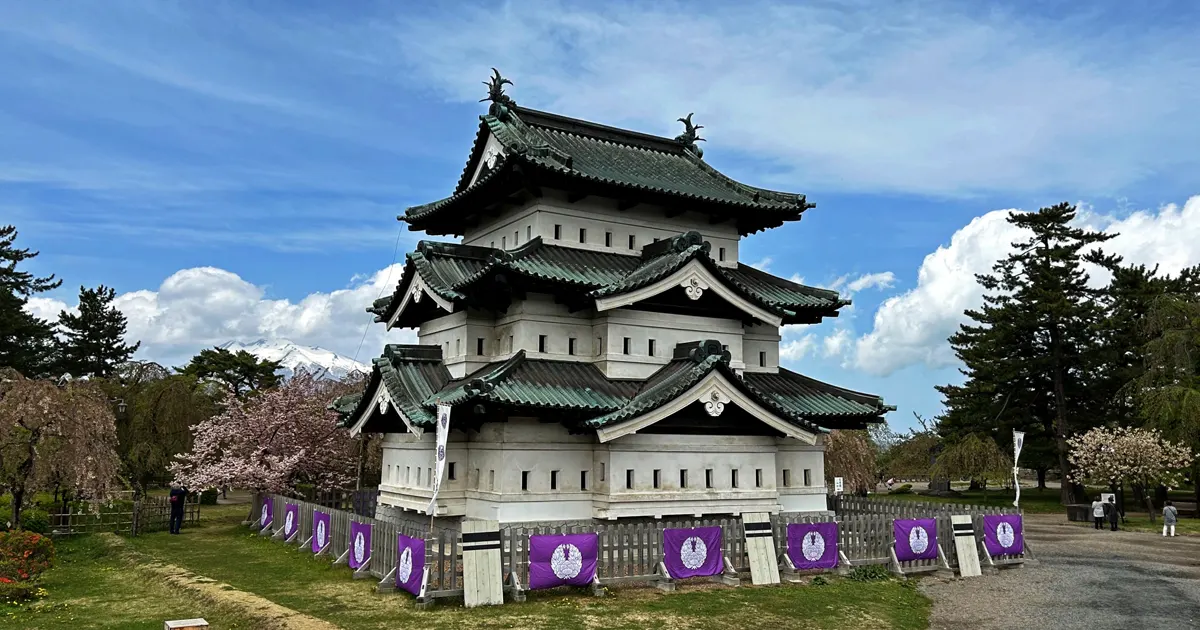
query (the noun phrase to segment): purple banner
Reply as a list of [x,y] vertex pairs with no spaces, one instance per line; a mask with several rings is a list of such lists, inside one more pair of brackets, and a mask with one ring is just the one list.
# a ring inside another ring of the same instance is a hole
[[330,514],[317,510],[313,510],[312,541],[311,545],[313,553],[318,553],[328,544],[330,537]]
[[259,523],[260,529],[265,529],[273,523],[273,500],[269,496],[265,498],[261,508]]
[[907,561],[933,559],[938,558],[938,548],[935,519],[914,519],[908,520],[898,519],[893,521],[894,527],[895,552],[899,561]]
[[554,535],[538,535],[529,537],[529,588],[534,589],[550,588],[564,585],[585,586],[591,584],[597,570],[598,548],[598,533]]
[[350,534],[348,564],[350,568],[358,570],[362,565],[371,555],[371,541],[372,529],[370,524],[352,521],[350,524]]
[[723,572],[722,531],[719,526],[685,529],[664,529],[663,536],[666,569],[671,578],[678,579],[717,575]]
[[819,523],[790,523],[787,528],[787,554],[797,570],[827,569],[836,568],[839,560],[838,547],[838,530],[836,522],[823,522]]
[[289,538],[295,533],[299,526],[299,506],[296,504],[286,503],[285,508],[284,533],[285,539]]
[[396,586],[405,590],[416,596],[420,595],[425,564],[425,540],[420,538],[413,538],[398,533],[397,551]]
[[984,536],[983,538],[985,547],[991,556],[1012,555],[1022,554],[1024,550],[1022,515],[985,515],[983,519]]

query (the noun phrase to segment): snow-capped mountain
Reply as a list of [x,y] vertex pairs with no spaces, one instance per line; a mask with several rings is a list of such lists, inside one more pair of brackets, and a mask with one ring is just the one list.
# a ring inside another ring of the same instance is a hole
[[285,339],[268,340],[260,339],[248,344],[232,341],[218,346],[233,352],[243,350],[263,360],[278,361],[281,365],[279,373],[285,377],[289,377],[301,368],[321,378],[341,379],[353,372],[369,373],[371,369],[367,365],[319,347],[302,346]]

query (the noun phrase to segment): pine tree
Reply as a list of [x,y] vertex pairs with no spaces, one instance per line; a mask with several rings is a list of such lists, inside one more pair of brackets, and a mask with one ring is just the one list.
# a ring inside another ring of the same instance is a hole
[[179,371],[200,380],[215,380],[223,383],[229,392],[240,397],[275,387],[280,383],[280,378],[275,372],[281,367],[278,361],[261,360],[242,349],[235,353],[223,348],[216,347],[211,349],[204,349]]
[[31,273],[17,269],[19,264],[37,256],[38,252],[13,247],[18,233],[16,227],[10,225],[0,227],[0,366],[12,367],[23,374],[33,377],[48,376],[52,368],[54,349],[53,328],[51,324],[28,313],[25,308],[29,298],[36,294],[52,290],[61,285],[61,280],[55,280],[54,274],[44,277],[35,277]]
[[[1089,250],[1113,236],[1071,227],[1076,208],[1064,203],[1029,213],[1014,213],[1007,221],[1027,231],[1029,238],[1012,244],[1015,251],[993,267],[993,273],[976,277],[988,293],[982,309],[965,313],[976,323],[966,324],[950,340],[965,367],[966,382],[960,386],[940,387],[948,409],[941,433],[949,438],[960,438],[972,433],[993,436],[999,444],[1011,446],[1011,428],[1029,431],[1022,463],[1055,464],[1065,481],[1071,475],[1067,438],[1093,425],[1104,406],[1092,390],[1102,353],[1096,333],[1105,316],[1099,290],[1087,286],[1089,279],[1082,265]],[[1063,481],[1062,502],[1074,502],[1074,487]]]
[[58,324],[63,338],[60,344],[60,370],[75,376],[109,377],[122,363],[128,362],[140,346],[140,341],[128,346],[124,341],[127,324],[126,316],[112,304],[115,298],[115,290],[102,285],[95,289],[80,288],[78,314],[74,315],[64,311],[60,312]]

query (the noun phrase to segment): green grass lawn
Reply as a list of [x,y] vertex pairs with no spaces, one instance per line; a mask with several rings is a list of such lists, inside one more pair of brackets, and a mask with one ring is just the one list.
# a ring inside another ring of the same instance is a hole
[[161,532],[130,539],[102,534],[61,543],[59,565],[45,576],[49,597],[35,604],[9,608],[0,623],[1,628],[161,628],[164,619],[203,616],[216,628],[273,627],[267,606],[286,607],[292,627],[393,628],[552,628],[561,629],[630,628],[802,628],[925,629],[931,604],[908,580],[862,583],[831,577],[825,586],[795,585],[730,588],[708,583],[683,585],[673,594],[646,587],[613,588],[608,597],[596,598],[583,591],[533,593],[526,603],[468,610],[449,602],[430,611],[417,611],[409,594],[376,594],[374,580],[350,580],[350,570],[313,557],[304,551],[253,535],[238,523],[249,510],[242,505],[204,509],[201,525],[174,537]]
[[[959,491],[962,497],[934,497],[917,494],[892,494],[882,493],[872,496],[880,499],[935,503],[947,503],[980,505],[1013,508],[1014,492],[1004,490],[972,491],[963,489]],[[1060,495],[1057,489],[1038,490],[1031,488],[1022,488],[1019,507],[1027,513],[1065,513],[1065,509],[1060,503]]]

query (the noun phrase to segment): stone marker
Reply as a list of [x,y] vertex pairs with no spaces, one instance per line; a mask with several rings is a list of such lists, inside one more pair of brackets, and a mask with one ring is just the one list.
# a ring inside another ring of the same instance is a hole
[[209,628],[208,622],[201,618],[192,619],[164,621],[164,630],[184,630],[204,628]]

